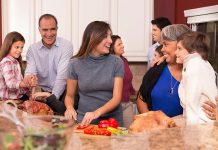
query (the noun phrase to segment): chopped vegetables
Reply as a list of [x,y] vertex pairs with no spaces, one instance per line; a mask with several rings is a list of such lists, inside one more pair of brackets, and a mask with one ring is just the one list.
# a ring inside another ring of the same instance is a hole
[[113,118],[109,118],[108,120],[101,120],[98,125],[99,128],[105,128],[110,127],[117,128],[119,125],[117,120]]
[[100,128],[92,126],[89,127],[84,130],[85,135],[86,134],[94,135],[98,135],[111,136],[111,132],[107,130],[104,128]]
[[111,132],[112,133],[119,133],[120,131],[121,130],[111,127],[107,127],[107,130]]
[[90,126],[88,125],[79,125],[75,128],[78,130],[82,130]]
[[128,130],[125,128],[117,128],[119,129],[111,127],[107,127],[107,130],[110,131],[113,135],[118,136],[126,134],[128,134]]
[[119,136],[123,135],[128,134],[128,130],[125,128],[116,128],[110,127],[104,128],[100,128],[97,126],[91,126],[90,124],[90,126],[84,129],[84,134],[94,135],[98,135],[111,136],[111,135],[115,136]]
[[96,135],[102,135],[109,136],[113,135],[116,136],[123,135],[128,133],[128,130],[126,128],[122,128],[118,127],[118,122],[117,120],[113,118],[109,118],[108,120],[101,120],[98,125],[99,126],[93,126],[89,125],[91,126],[85,128],[84,131],[85,134]]

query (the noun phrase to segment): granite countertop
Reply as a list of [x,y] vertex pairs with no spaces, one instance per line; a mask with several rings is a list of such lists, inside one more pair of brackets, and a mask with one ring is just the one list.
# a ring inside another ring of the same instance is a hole
[[[173,150],[177,149],[186,150],[186,149],[191,150],[199,149],[204,150],[213,150],[218,149],[218,125],[214,124],[205,124],[189,126],[184,126],[184,118],[175,118],[175,121],[178,122],[178,127],[166,129],[152,130],[152,131],[134,134],[128,134],[124,136],[103,137],[99,137],[85,136],[78,133],[73,132],[73,130],[69,128],[68,137],[68,141],[65,149],[68,150],[76,149],[85,150],[103,150],[101,149],[110,150],[136,150],[140,149],[157,150]],[[2,137],[8,132],[2,129],[7,129],[11,128],[10,132],[15,132],[15,125],[8,127],[8,121],[0,117],[0,142]]]
[[191,150],[199,149],[204,150],[213,150],[218,149],[218,126],[214,125],[209,125],[203,124],[205,125],[200,125],[181,127],[177,127],[169,129],[157,130],[142,133],[132,134],[126,135],[126,136],[106,138],[89,138],[83,137],[78,134],[72,134],[68,148],[70,149],[74,148],[77,149],[102,150],[100,149],[115,150],[122,150],[120,149],[127,150],[127,149],[134,150],[142,149],[157,150],[168,150],[173,149],[173,150],[177,149],[186,150],[186,149]]

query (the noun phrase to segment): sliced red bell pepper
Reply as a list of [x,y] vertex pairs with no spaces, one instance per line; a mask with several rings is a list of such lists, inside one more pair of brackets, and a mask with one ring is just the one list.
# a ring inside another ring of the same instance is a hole
[[95,131],[93,126],[86,128],[84,131],[85,134],[95,135]]
[[103,135],[110,136],[111,136],[112,133],[110,131],[106,130],[105,129],[105,134]]
[[83,125],[78,125],[76,129],[78,130],[82,130],[88,127],[89,127],[89,125],[85,125],[81,126]]
[[111,132],[104,128],[97,128],[95,132],[97,134],[95,135],[100,135],[111,136]]

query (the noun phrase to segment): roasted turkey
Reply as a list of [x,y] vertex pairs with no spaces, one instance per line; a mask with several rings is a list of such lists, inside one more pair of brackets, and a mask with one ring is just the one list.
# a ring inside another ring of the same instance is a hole
[[138,115],[135,116],[134,119],[133,123],[130,125],[129,130],[129,131],[134,132],[139,132],[148,131],[152,129],[163,129],[167,128],[176,127],[176,125],[174,121],[169,117],[165,115],[162,111],[149,111],[149,112]]
[[52,115],[54,114],[52,110],[47,104],[40,102],[32,100],[26,100],[28,101],[24,101],[20,106],[19,104],[19,108],[26,112],[31,114],[42,115]]

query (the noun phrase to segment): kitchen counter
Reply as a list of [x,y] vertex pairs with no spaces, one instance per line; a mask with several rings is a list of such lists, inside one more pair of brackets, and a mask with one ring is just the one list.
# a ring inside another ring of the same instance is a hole
[[[192,150],[198,149],[205,150],[213,150],[218,149],[218,126],[214,124],[206,124],[191,126],[184,126],[184,119],[180,118],[176,118],[175,120],[180,127],[170,128],[171,129],[153,130],[148,132],[133,134],[129,134],[124,136],[110,137],[93,137],[89,135],[82,135],[78,133],[74,133],[72,129],[67,129],[69,130],[68,135],[68,141],[65,149],[68,150],[76,149],[85,150],[103,150],[101,149],[110,150],[136,150],[140,149],[157,150],[177,150],[175,149],[187,150],[185,149]],[[1,129],[6,129],[15,132],[15,126],[8,127],[8,121],[4,119],[0,118],[0,128],[1,126],[0,135],[0,142],[7,132],[6,132]],[[7,128],[12,128],[10,130]]]
[[72,134],[72,138],[71,136],[69,146],[76,149],[85,149],[83,150],[89,149],[89,150],[93,149],[98,150],[102,149],[115,150],[122,150],[120,149],[127,150],[127,149],[134,150],[142,149],[157,150],[174,150],[178,149],[185,150],[193,150],[197,149],[206,150],[213,150],[218,149],[218,126],[210,124],[212,125],[201,125],[181,127],[171,128],[172,129],[155,130],[148,132],[143,133],[131,134],[124,136],[119,137],[103,138],[90,138],[82,137],[77,134]]

